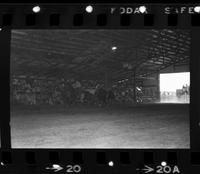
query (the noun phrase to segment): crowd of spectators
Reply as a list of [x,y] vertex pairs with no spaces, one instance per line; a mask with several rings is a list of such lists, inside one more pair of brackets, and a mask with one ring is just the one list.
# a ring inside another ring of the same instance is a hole
[[76,96],[76,100],[81,99],[80,91],[84,90],[94,95],[95,89],[97,85],[98,87],[99,82],[89,80],[89,81],[84,80],[82,81],[77,81],[72,79],[67,81],[63,79],[56,80],[38,79],[17,78],[13,78],[11,81],[10,90],[11,102],[15,104],[37,105],[45,104],[49,105],[60,104],[64,104],[65,101],[64,96],[66,96],[67,90],[70,90],[67,92],[73,92],[68,88],[65,87],[70,85],[75,91],[77,96],[78,95],[80,95],[79,97]]
[[37,80],[17,79],[13,79],[11,83],[11,94],[12,102],[17,103],[27,104],[30,105],[43,104],[47,104],[62,103],[61,96],[61,92],[63,88],[63,84],[59,81],[43,80]]
[[[46,105],[65,104],[68,95],[70,99],[70,93],[72,93],[72,88],[74,93],[73,97],[71,94],[71,98],[73,98],[73,103],[82,103],[86,102],[90,104],[95,104],[93,95],[94,96],[96,91],[99,86],[104,88],[103,81],[82,80],[82,81],[73,80],[56,79],[58,80],[37,79],[17,78],[13,78],[11,82],[11,102],[15,104],[38,105],[43,105],[48,104]],[[142,92],[141,88],[137,88],[135,92],[133,88],[134,87],[121,84],[114,84],[110,90],[114,96],[114,102],[119,103],[134,103],[134,96],[136,91],[136,102],[141,102]],[[91,102],[86,101],[91,100]],[[65,86],[70,86],[70,88],[68,87]],[[85,96],[85,101],[84,99]],[[87,96],[87,100],[86,99]]]

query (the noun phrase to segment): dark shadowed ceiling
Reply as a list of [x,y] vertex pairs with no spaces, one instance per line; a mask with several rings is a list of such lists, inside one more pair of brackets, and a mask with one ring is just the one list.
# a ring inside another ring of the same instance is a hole
[[[138,77],[149,73],[154,72],[174,64],[188,64],[190,52],[190,35],[188,31],[180,30],[100,30],[12,30],[11,49],[11,71],[12,75],[17,76],[21,75],[37,77],[69,77],[73,76],[78,78],[93,79],[101,78],[104,73],[106,72],[111,75],[113,79],[119,79],[135,71]],[[117,50],[112,50],[112,47],[117,47]]]

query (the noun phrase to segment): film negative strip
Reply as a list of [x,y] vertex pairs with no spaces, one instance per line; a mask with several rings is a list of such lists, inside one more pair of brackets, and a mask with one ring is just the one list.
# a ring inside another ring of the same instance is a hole
[[0,23],[1,93],[1,128],[0,173],[82,173],[86,174],[119,173],[181,174],[196,173],[200,172],[200,82],[200,4],[88,4],[44,4],[0,4]]

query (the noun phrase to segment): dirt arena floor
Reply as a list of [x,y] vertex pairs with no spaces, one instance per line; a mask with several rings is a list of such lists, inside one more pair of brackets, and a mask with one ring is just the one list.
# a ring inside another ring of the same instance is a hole
[[96,108],[82,107],[74,108],[46,107],[16,108],[11,111],[11,126],[12,148],[190,148],[189,131],[189,104],[153,104],[149,105],[145,105],[133,106],[115,106],[103,108]]

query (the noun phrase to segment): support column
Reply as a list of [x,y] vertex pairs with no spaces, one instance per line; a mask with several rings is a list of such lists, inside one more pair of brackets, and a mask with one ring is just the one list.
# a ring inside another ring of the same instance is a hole
[[134,98],[133,99],[135,104],[137,99],[135,98],[137,98],[136,95],[137,95],[136,88],[136,69],[134,69],[133,74],[133,88]]
[[0,37],[1,59],[0,68],[1,88],[1,93],[2,91],[1,101],[3,101],[3,105],[4,104],[1,109],[0,123],[1,129],[0,134],[1,132],[1,149],[7,149],[11,148],[11,138],[10,119],[10,74],[10,49],[11,31],[8,29],[2,29],[4,30],[0,31]]
[[157,94],[157,98],[159,102],[160,100],[160,72],[158,70],[156,75],[157,79],[156,77],[157,85],[157,91],[158,89]]
[[111,88],[112,87],[111,76],[108,72],[105,72],[105,80],[104,78],[105,86],[106,91],[107,90]]

